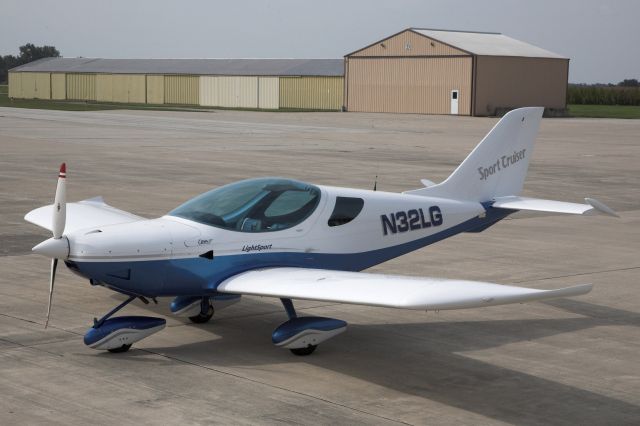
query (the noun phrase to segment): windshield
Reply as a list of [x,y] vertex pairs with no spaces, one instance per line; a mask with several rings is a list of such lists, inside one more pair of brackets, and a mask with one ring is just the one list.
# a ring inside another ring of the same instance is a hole
[[243,232],[267,232],[286,229],[297,225],[311,215],[317,206],[320,198],[320,190],[315,186],[302,182],[279,178],[262,178],[241,181],[218,188],[203,194],[189,201],[167,214],[180,217],[216,227]]

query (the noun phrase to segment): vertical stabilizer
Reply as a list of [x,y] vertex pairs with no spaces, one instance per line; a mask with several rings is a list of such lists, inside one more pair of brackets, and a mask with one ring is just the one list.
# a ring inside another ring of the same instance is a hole
[[419,195],[441,197],[480,202],[489,201],[496,197],[518,195],[522,190],[537,133],[544,109],[540,107],[528,107],[510,111],[502,118],[459,166],[444,182],[430,187],[406,192],[410,194]]

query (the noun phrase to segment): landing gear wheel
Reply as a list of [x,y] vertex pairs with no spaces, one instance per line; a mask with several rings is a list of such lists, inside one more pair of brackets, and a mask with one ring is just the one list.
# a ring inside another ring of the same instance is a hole
[[197,315],[190,317],[189,316],[189,320],[193,322],[193,323],[200,324],[208,322],[213,316],[214,314],[214,309],[212,305],[210,304],[207,312],[204,315],[202,312]]
[[122,353],[126,352],[130,349],[132,345],[130,344],[124,344],[118,348],[108,349],[109,352],[114,353]]
[[309,355],[313,353],[317,347],[317,345],[308,345],[308,346],[304,348],[300,348],[290,349],[291,353],[292,353],[297,356],[305,356]]

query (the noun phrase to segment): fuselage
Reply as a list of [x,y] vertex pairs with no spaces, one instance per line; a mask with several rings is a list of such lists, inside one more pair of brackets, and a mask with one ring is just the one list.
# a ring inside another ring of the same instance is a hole
[[280,266],[360,271],[456,234],[485,226],[502,218],[491,214],[491,208],[480,203],[414,195],[324,186],[313,186],[315,197],[304,205],[304,218],[295,224],[295,212],[285,211],[295,200],[277,207],[274,200],[258,214],[254,211],[268,200],[268,195],[248,196],[244,205],[219,218],[212,219],[200,214],[196,220],[186,218],[180,209],[160,218],[82,230],[69,235],[69,257],[66,263],[70,269],[98,284],[129,294],[148,296],[204,295],[215,293],[217,285],[226,278],[247,270]]

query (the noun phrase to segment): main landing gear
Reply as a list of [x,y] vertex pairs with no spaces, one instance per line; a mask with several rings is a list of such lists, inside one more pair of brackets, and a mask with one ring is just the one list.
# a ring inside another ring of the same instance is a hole
[[189,318],[190,321],[197,324],[207,323],[213,316],[215,312],[213,305],[208,297],[202,297],[200,311],[197,315],[191,316]]
[[281,301],[287,313],[289,320],[285,322],[275,329],[272,334],[272,342],[277,346],[289,349],[294,355],[301,356],[309,355],[314,352],[318,344],[346,331],[347,323],[343,321],[335,319],[322,317],[298,317],[291,299],[282,298]]
[[241,295],[225,294],[216,294],[212,296],[178,296],[171,302],[170,306],[171,312],[175,315],[188,318],[192,322],[198,324],[206,323],[211,320],[215,312],[232,305],[240,301]]
[[[116,313],[138,297],[131,295],[128,299],[109,312],[99,320],[94,319],[94,324],[87,332],[84,337],[84,343],[91,348],[99,350],[106,350],[113,353],[121,353],[129,350],[132,344],[161,330],[166,326],[166,320],[161,318],[140,316],[127,316],[110,318]],[[149,303],[145,298],[139,297],[146,303]]]

